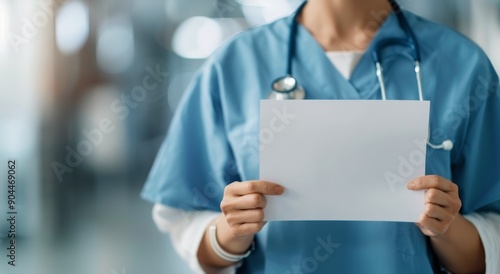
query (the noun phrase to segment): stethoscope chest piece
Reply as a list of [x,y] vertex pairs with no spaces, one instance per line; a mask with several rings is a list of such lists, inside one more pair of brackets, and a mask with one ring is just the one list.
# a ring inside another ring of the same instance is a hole
[[294,77],[288,75],[278,79],[273,82],[272,86],[272,90],[269,95],[269,99],[278,100],[300,100],[305,99],[305,91],[303,87],[299,85],[297,81]]

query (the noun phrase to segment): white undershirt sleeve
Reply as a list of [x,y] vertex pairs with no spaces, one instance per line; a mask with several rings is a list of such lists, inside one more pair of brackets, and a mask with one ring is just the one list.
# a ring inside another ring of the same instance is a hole
[[500,214],[491,212],[486,213],[474,213],[463,216],[472,223],[477,229],[479,234],[482,241],[485,252],[486,260],[486,274],[500,274]]
[[160,204],[155,204],[152,211],[153,219],[156,225],[160,231],[169,234],[174,248],[181,258],[187,262],[189,266],[195,273],[222,274],[234,274],[237,268],[233,266],[222,269],[213,269],[200,265],[197,254],[199,246],[205,232],[209,225],[220,213],[209,211],[186,211]]

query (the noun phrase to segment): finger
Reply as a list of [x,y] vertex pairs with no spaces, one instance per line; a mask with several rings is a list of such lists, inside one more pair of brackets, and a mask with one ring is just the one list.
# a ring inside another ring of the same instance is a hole
[[235,201],[235,208],[238,209],[248,209],[265,208],[266,204],[266,199],[264,195],[262,194],[257,193],[253,193],[251,194],[250,194],[238,197]]
[[431,236],[431,237],[439,235],[437,233],[423,226],[419,223],[417,223],[415,224],[419,227],[423,234],[428,235],[426,236]]
[[233,232],[233,234],[237,237],[242,237],[246,236],[253,235],[260,231],[264,225],[264,224],[265,223],[262,222],[258,223],[245,223],[237,225],[231,228]]
[[259,180],[254,180],[256,181],[237,182],[230,184],[226,189],[229,193],[237,195],[244,195],[254,193],[260,193],[266,195],[279,195],[283,193],[284,189],[283,187],[277,184],[270,182]]
[[425,203],[429,203],[438,205],[446,207],[446,206],[450,205],[451,198],[449,194],[444,192],[441,190],[435,188],[431,188],[426,191],[425,196]]
[[230,225],[234,225],[248,223],[259,223],[264,221],[264,214],[263,210],[259,209],[254,209],[250,210],[243,210],[231,212],[230,213],[226,215],[226,220]]
[[425,207],[424,215],[430,218],[436,219],[440,221],[445,221],[451,219],[451,214],[444,208],[438,205],[427,203]]
[[433,188],[436,188],[445,192],[458,192],[458,186],[450,181],[439,176],[433,175],[426,176],[420,177],[409,182],[407,186],[409,190],[421,190]]
[[418,223],[419,226],[424,233],[429,236],[436,236],[442,234],[446,229],[446,227],[445,222],[440,221],[434,218],[430,218],[425,215],[423,215]]

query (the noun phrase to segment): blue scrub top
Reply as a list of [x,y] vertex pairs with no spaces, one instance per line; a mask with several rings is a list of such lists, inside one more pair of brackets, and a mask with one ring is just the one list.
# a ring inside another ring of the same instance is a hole
[[[254,28],[236,36],[211,57],[199,71],[189,87],[172,122],[167,138],[161,148],[142,193],[142,197],[152,202],[187,210],[208,210],[219,211],[224,187],[231,182],[259,179],[259,101],[268,97],[271,83],[285,72],[291,16],[270,24]],[[455,145],[452,151],[427,149],[426,173],[439,175],[458,184],[463,205],[461,214],[482,211],[500,212],[500,89],[498,77],[487,57],[477,45],[454,31],[405,11],[404,12],[421,46],[424,98],[431,101],[430,141],[436,145],[449,138]],[[379,222],[296,221],[292,222],[270,222],[256,237],[256,249],[239,269],[238,273],[334,273],[433,273],[440,269],[428,241],[414,223]],[[294,75],[306,90],[308,99],[367,99],[380,100],[380,91],[372,58],[373,45],[381,39],[406,37],[393,13],[384,22],[349,80],[344,79],[309,32],[300,25],[297,36],[297,51],[293,61]],[[405,56],[409,51],[408,47],[392,46],[382,52],[388,99],[407,100],[418,100],[418,91],[412,62]]]

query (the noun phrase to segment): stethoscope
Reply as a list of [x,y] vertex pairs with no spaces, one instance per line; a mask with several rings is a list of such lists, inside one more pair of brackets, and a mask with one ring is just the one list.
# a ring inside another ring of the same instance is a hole
[[[374,46],[374,50],[372,55],[376,68],[376,74],[380,87],[382,100],[387,100],[383,71],[381,63],[381,54],[382,50],[390,45],[402,45],[411,49],[411,57],[416,65],[414,66],[417,82],[419,101],[424,101],[421,77],[420,58],[420,50],[418,42],[415,35],[401,9],[399,5],[393,0],[388,0],[397,16],[399,24],[406,34],[406,38],[392,38],[380,41]],[[295,53],[296,41],[296,37],[298,29],[298,23],[297,18],[308,1],[304,1],[296,11],[292,19],[291,28],[290,32],[286,75],[275,80],[272,84],[272,90],[268,99],[281,100],[300,100],[305,99],[306,93],[304,89],[298,82],[292,73],[292,61]],[[451,151],[453,147],[453,142],[449,139],[444,141],[439,145],[435,145],[427,141],[427,145],[435,149],[442,149],[446,151]]]

